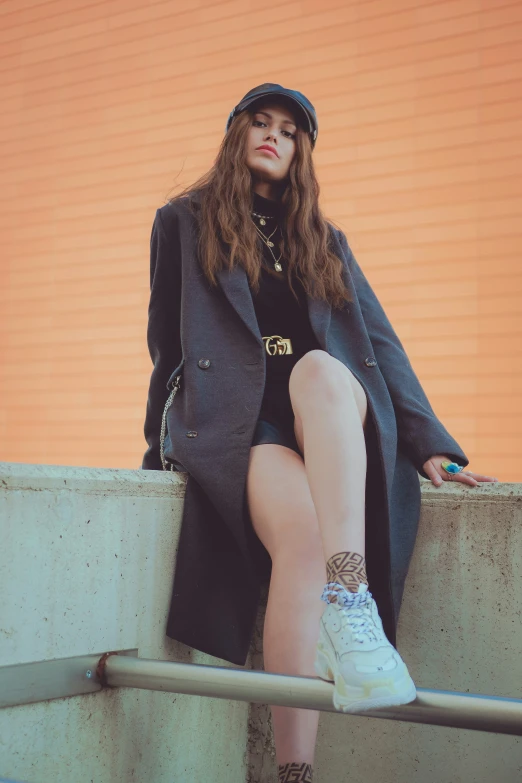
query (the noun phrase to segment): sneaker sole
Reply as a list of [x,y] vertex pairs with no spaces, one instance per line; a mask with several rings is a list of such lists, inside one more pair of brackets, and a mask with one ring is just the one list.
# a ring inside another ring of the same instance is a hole
[[334,683],[333,703],[337,710],[347,713],[354,713],[376,708],[398,706],[412,702],[416,697],[416,687],[411,677],[407,671],[405,676],[397,681],[390,680],[388,686],[381,682],[372,688],[368,682],[365,688],[359,688],[347,685],[332,661],[331,654],[323,645],[319,643],[314,664],[314,669],[320,678]]

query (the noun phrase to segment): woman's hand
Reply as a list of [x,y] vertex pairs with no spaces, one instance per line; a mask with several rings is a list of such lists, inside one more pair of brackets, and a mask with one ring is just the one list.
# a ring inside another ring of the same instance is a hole
[[477,486],[481,482],[498,482],[497,478],[479,474],[465,470],[449,475],[441,466],[442,461],[449,459],[446,455],[434,455],[423,464],[423,469],[434,485],[438,487],[445,481],[449,481],[455,483],[459,482],[473,486]]

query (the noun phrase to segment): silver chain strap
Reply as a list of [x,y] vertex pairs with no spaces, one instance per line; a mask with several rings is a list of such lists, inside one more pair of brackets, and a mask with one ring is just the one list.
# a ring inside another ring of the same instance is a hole
[[168,410],[170,407],[179,388],[181,375],[177,375],[174,380],[174,385],[165,405],[162,417],[160,437],[160,454],[162,465],[164,471],[169,470],[174,471],[174,467],[171,463],[168,469],[164,454],[164,443],[166,435],[166,419]]

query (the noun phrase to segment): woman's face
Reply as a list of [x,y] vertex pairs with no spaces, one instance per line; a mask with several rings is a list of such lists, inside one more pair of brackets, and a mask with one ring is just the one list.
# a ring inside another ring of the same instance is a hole
[[[278,182],[286,179],[295,153],[296,143],[296,119],[292,111],[280,103],[272,102],[256,105],[247,139],[247,156],[246,163],[255,180],[270,182]],[[273,148],[277,154],[259,148],[265,144]]]

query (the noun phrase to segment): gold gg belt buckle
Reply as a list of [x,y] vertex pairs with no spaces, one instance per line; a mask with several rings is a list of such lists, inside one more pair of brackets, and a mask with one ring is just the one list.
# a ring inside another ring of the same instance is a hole
[[[292,346],[290,338],[283,338],[277,335],[262,338],[265,342],[265,346],[266,352],[270,355],[275,355],[292,354],[293,352]],[[275,343],[270,342],[275,340]]]

